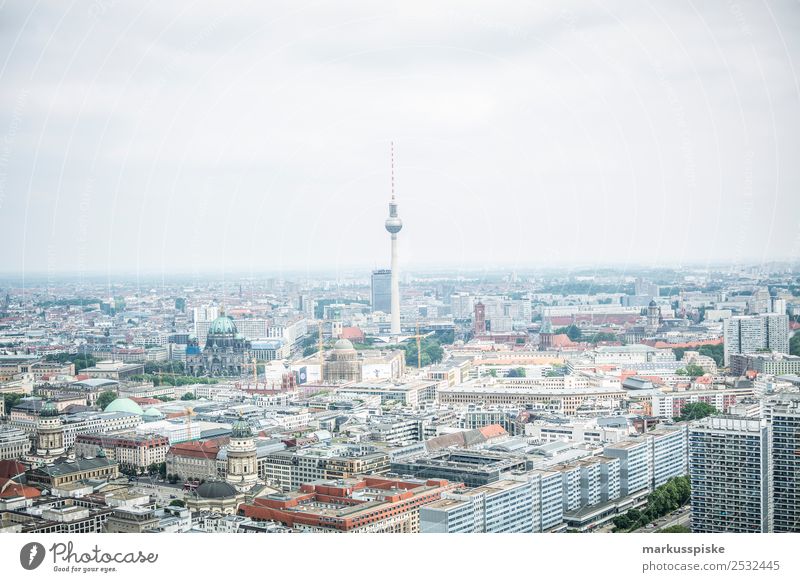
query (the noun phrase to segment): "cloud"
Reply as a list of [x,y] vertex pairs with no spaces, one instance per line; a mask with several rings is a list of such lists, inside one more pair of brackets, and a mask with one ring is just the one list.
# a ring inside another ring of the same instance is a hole
[[[798,215],[798,83],[795,77],[797,4],[583,3],[395,2],[290,2],[221,7],[218,3],[123,3],[99,0],[87,7],[10,2],[2,7],[0,94],[0,206],[4,271],[269,271],[388,263],[388,240],[382,226],[388,194],[388,142],[397,142],[400,211],[406,225],[400,240],[406,267],[451,263],[460,267],[552,265],[575,263],[664,263],[765,260],[795,256]],[[75,225],[88,225],[82,244],[75,244]]]

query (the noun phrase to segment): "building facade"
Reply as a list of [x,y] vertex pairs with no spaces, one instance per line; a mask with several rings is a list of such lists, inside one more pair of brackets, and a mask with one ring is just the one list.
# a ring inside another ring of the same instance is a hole
[[696,533],[748,532],[753,533],[764,533],[773,531],[769,450],[769,429],[765,420],[727,416],[711,416],[700,421],[689,429],[689,471],[691,483],[691,530]]

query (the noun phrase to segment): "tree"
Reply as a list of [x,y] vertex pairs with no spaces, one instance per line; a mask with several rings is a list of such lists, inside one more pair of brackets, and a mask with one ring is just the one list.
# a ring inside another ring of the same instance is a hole
[[17,405],[19,401],[23,398],[23,394],[17,393],[7,393],[3,395],[4,401],[4,406],[5,414],[9,415],[12,407]]
[[686,375],[690,376],[691,378],[695,378],[701,376],[705,374],[705,370],[701,366],[691,363],[686,366],[685,371]]
[[682,408],[680,416],[675,418],[676,421],[681,421],[698,420],[717,413],[717,409],[713,406],[703,402],[698,402],[694,403],[689,403]]
[[96,402],[97,406],[103,410],[113,401],[117,398],[117,394],[113,391],[108,390],[101,393],[98,397]]
[[186,392],[181,398],[182,401],[195,400],[196,396],[191,392]]
[[[425,366],[442,361],[444,351],[439,341],[435,339],[426,338],[421,340],[420,346],[421,350],[421,356],[419,359],[422,366]],[[416,342],[408,342],[398,346],[405,351],[406,364],[417,367],[418,359],[417,346]]]
[[509,370],[506,377],[513,378],[521,378],[526,377],[526,371],[523,367],[514,368]]
[[711,357],[719,367],[724,366],[724,344],[720,343],[721,344],[709,345],[703,345],[698,348],[698,351],[700,355]]
[[592,335],[589,340],[590,343],[609,342],[613,342],[618,340],[617,336],[612,333],[602,332],[597,333]]
[[795,333],[790,339],[790,355],[800,356],[800,333]]
[[642,510],[634,509],[629,510],[626,514],[616,517],[612,520],[617,531],[632,531],[644,527],[651,522],[686,504],[690,498],[690,485],[688,476],[681,476],[672,478],[649,494],[646,505]]
[[581,336],[581,331],[579,327],[574,324],[570,324],[572,325],[565,327],[557,328],[554,333],[557,334],[566,334],[572,341],[576,341],[580,340]]
[[184,501],[180,499],[175,499],[170,501],[169,506],[184,507],[186,506],[185,501]]
[[439,342],[434,340],[433,342],[429,343],[427,347],[424,348],[425,353],[427,353],[431,363],[437,363],[441,361],[443,357],[444,351]]

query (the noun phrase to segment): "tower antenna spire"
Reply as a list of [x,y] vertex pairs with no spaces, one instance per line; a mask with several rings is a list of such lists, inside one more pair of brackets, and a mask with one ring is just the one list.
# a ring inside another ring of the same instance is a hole
[[391,160],[391,198],[393,202],[395,199],[395,191],[394,168],[394,142],[392,141],[390,142]]

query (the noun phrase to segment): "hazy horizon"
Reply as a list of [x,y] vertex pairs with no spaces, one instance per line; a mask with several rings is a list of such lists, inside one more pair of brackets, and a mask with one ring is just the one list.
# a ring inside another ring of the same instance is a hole
[[484,2],[309,3],[279,2],[235,7],[213,3],[45,5],[11,1],[0,12],[0,214],[0,273],[50,276],[247,274],[360,270],[389,266],[389,236],[383,228],[390,192],[389,143],[395,141],[401,268],[405,271],[445,268],[468,272],[502,269],[711,266],[796,261],[800,255],[800,91],[794,65],[800,50],[800,5],[793,1],[761,5],[672,3],[656,6],[627,2],[562,2],[493,4]]

